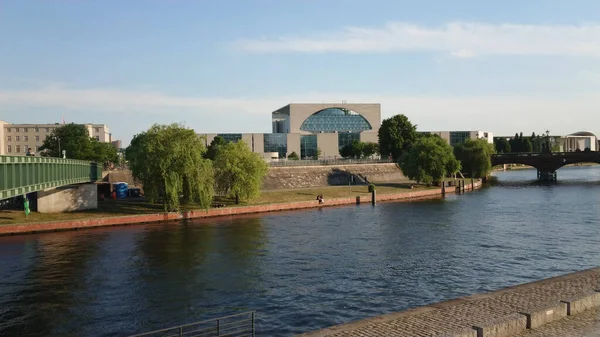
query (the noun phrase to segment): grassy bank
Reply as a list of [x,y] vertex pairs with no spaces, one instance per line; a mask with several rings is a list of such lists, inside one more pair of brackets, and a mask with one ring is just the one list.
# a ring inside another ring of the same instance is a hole
[[[98,209],[63,213],[47,214],[33,212],[26,218],[22,210],[12,210],[0,211],[0,225],[68,220],[78,220],[91,218],[156,213],[163,212],[162,205],[151,204],[143,199],[108,200],[98,201]],[[324,199],[344,198],[370,195],[366,185],[358,186],[332,186],[313,188],[263,191],[260,197],[251,202],[235,205],[233,200],[217,197],[214,202],[224,204],[228,207],[251,205],[260,205],[314,200],[318,194],[323,194]],[[376,188],[378,195],[387,194],[393,194],[428,189],[436,187],[415,186],[412,190],[410,183],[378,183]],[[182,210],[189,210],[198,209],[194,205],[185,205]],[[471,183],[469,178],[466,183]]]

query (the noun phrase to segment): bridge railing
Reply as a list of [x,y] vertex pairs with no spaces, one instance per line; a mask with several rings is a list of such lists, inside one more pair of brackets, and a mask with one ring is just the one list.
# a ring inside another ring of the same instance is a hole
[[278,161],[272,161],[268,163],[272,167],[299,166],[316,166],[339,165],[369,164],[386,163],[391,163],[394,161],[391,159],[330,159],[308,160],[296,160],[285,159]]
[[202,321],[144,333],[131,336],[129,337],[226,337],[240,337],[245,336],[250,337],[255,337],[255,312],[252,311],[233,315],[221,317],[214,319]]
[[596,151],[592,151],[584,152],[586,151],[582,151],[580,152],[559,152],[543,153],[531,152],[509,153],[499,153],[493,154],[490,156],[495,157],[531,157],[543,155],[544,156],[558,156],[575,155],[596,154],[596,155],[600,152]]
[[102,177],[102,165],[93,162],[78,160],[48,157],[18,156],[0,156],[0,200],[36,191],[65,185],[99,181]]

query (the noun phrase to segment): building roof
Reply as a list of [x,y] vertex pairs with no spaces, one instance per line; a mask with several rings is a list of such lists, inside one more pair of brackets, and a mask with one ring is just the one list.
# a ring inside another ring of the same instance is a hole
[[587,131],[580,131],[567,135],[568,136],[572,136],[589,137],[595,137],[597,138],[595,134],[591,132]]

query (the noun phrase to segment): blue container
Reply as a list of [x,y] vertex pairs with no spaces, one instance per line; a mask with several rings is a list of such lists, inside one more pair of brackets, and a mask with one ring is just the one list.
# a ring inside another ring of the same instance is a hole
[[115,192],[118,200],[119,199],[125,199],[128,195],[128,184],[124,182],[121,182],[113,184],[113,189]]

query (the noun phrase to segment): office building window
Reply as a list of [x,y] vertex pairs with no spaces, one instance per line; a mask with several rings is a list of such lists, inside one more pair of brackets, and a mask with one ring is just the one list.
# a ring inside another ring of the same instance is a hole
[[12,128],[7,128],[7,132],[12,132]]
[[47,132],[50,132],[50,128],[45,128],[46,133]]
[[96,140],[99,141],[100,139],[100,137],[99,136],[95,136]]
[[26,141],[28,141],[28,137],[26,134],[24,137],[23,135],[23,140]]
[[20,141],[20,136],[16,135],[18,136],[15,136],[15,141]]
[[100,132],[100,128],[96,127],[95,130],[96,133]]
[[301,159],[314,159],[317,153],[317,136],[315,135],[301,135],[300,137],[301,153],[300,155]]
[[22,128],[23,133],[24,132],[28,132],[28,128]]
[[277,133],[273,134],[264,134],[264,153],[273,152],[277,152],[280,158],[286,158],[287,154],[287,134]]
[[470,139],[470,132],[466,131],[459,131],[455,132],[450,132],[450,144],[451,146],[455,146],[463,143],[468,139]]
[[38,142],[40,139],[40,137],[36,135],[35,137],[35,141]]
[[39,129],[37,126],[35,129],[36,134],[38,131],[39,133]]
[[7,136],[7,141],[12,141],[12,136]]
[[23,152],[26,153],[27,153],[29,146],[28,145],[24,145]]
[[221,137],[228,142],[237,142],[237,141],[242,139],[242,134],[236,134],[233,133],[229,134],[218,134],[217,136]]
[[12,145],[7,145],[7,151],[8,153],[12,153]]
[[339,133],[338,136],[338,146],[340,150],[345,146],[351,144],[355,141],[360,141],[360,133],[356,132],[345,132],[343,133]]
[[35,152],[39,152],[40,146],[35,146]]
[[15,147],[15,151],[16,153],[20,153],[21,148],[20,145],[16,145]]
[[372,129],[371,125],[368,122],[363,116],[351,110],[342,108],[328,108],[315,113],[308,117],[301,125],[300,130],[316,133],[327,132],[359,132]]

